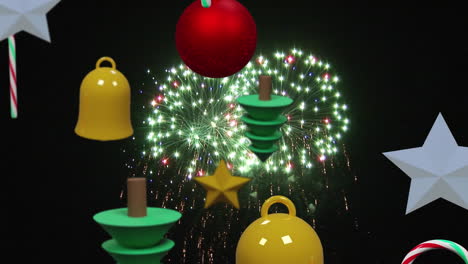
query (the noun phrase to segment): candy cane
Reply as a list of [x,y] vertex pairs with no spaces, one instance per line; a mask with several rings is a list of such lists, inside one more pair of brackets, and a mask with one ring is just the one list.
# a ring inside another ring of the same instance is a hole
[[463,259],[466,264],[468,264],[468,254],[467,250],[458,244],[454,242],[446,240],[431,240],[420,244],[414,248],[407,254],[402,263],[403,264],[411,264],[418,256],[427,251],[437,249],[444,249],[449,250],[456,254]]
[[201,0],[201,3],[204,8],[207,8],[211,6],[211,0]]
[[18,114],[17,90],[17,85],[16,64],[16,50],[15,39],[14,35],[13,35],[8,38],[9,48],[9,62],[10,84],[10,100],[11,118],[17,118]]

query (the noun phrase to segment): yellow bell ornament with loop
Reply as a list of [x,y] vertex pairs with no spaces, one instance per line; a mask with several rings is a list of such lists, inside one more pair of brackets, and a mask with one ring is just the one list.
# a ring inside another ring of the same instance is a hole
[[[283,196],[273,196],[266,200],[262,206],[261,211],[261,217],[248,226],[242,235],[238,243],[236,251],[236,264],[257,264],[261,263],[270,264],[324,264],[322,244],[318,236],[311,226],[304,221],[296,216],[296,209],[293,203],[287,198]],[[281,203],[288,207],[289,214],[280,213],[272,214],[267,214],[270,206],[276,203]]]
[[[118,140],[126,138],[132,135],[133,131],[130,114],[131,96],[130,86],[128,81],[124,75],[116,69],[116,63],[112,58],[106,57],[101,57],[96,64],[96,69],[87,74],[81,83],[78,121],[74,132],[81,137],[94,140],[105,141]],[[101,67],[102,62],[109,62],[112,67]]]

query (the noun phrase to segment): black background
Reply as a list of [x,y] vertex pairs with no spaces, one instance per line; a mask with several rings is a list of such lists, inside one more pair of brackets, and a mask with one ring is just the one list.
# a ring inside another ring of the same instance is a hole
[[[367,236],[348,237],[335,234],[333,240],[344,245],[342,252],[331,252],[324,241],[325,263],[400,263],[405,255],[413,246],[430,239],[445,238],[468,247],[468,211],[441,199],[405,216],[405,211],[410,181],[408,177],[383,156],[382,152],[421,146],[438,114],[442,113],[459,145],[468,146],[466,118],[468,101],[466,84],[468,51],[466,37],[468,21],[463,8],[368,8],[319,7],[314,1],[239,1],[249,9],[257,24],[259,51],[295,46],[315,51],[332,62],[346,85],[341,87],[350,107],[351,129],[346,138],[354,169],[359,177],[359,192],[354,201],[355,211]],[[52,43],[48,43],[26,33],[17,33],[17,53],[19,117],[16,121],[9,118],[9,93],[7,40],[0,43],[0,117],[2,141],[0,208],[2,248],[2,258],[12,257],[20,263],[31,259],[53,263],[112,263],[112,259],[99,247],[108,237],[92,220],[92,215],[101,211],[122,206],[119,195],[128,173],[123,167],[124,159],[120,150],[125,141],[102,143],[78,138],[73,131],[77,117],[79,88],[82,78],[91,70],[99,56],[112,56],[133,87],[138,84],[147,68],[162,69],[179,61],[174,42],[175,25],[181,13],[192,2],[187,0],[167,1],[144,0],[124,1],[76,1],[64,0],[48,14]],[[430,252],[417,259],[414,263],[463,263],[459,258],[449,252]]]

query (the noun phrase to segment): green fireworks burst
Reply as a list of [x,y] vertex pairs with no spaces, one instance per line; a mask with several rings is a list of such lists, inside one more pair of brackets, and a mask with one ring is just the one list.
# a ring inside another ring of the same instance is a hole
[[[292,49],[288,53],[276,52],[271,56],[261,55],[257,56],[240,72],[230,77],[219,79],[206,78],[193,72],[184,65],[166,70],[166,77],[155,82],[156,90],[154,99],[150,101],[151,112],[142,124],[147,132],[143,155],[167,167],[175,166],[187,178],[204,175],[215,167],[221,159],[227,160],[229,169],[244,176],[253,176],[261,172],[277,172],[292,173],[296,170],[306,170],[312,168],[317,162],[326,162],[327,158],[340,152],[340,140],[350,124],[346,115],[347,107],[339,90],[340,79],[331,66],[314,55],[305,53],[300,50]],[[281,129],[284,137],[278,142],[280,149],[263,164],[248,148],[250,142],[244,135],[247,127],[239,120],[245,111],[235,102],[238,96],[257,93],[259,75],[271,75],[273,82],[273,93],[290,97],[295,101],[284,113],[289,120]]]

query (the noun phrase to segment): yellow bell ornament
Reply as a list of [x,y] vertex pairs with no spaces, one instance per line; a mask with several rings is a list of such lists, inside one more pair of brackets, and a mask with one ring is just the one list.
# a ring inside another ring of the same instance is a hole
[[[318,236],[311,226],[304,221],[296,216],[296,209],[292,201],[283,196],[273,196],[266,200],[262,206],[261,211],[261,217],[248,226],[242,235],[238,243],[236,251],[236,264],[257,264],[261,263],[270,264],[324,264],[322,244]],[[280,213],[272,214],[268,214],[269,207],[277,202],[287,206],[289,213],[287,214]]]
[[[80,91],[79,112],[78,121],[74,132],[81,137],[94,140],[105,141],[124,139],[132,135],[133,131],[130,114],[130,102],[131,94],[129,82],[123,74],[116,69],[116,63],[112,58],[106,57],[101,57],[96,64],[96,69],[87,74],[81,84]],[[101,67],[101,63],[106,61],[110,63],[112,67]]]

